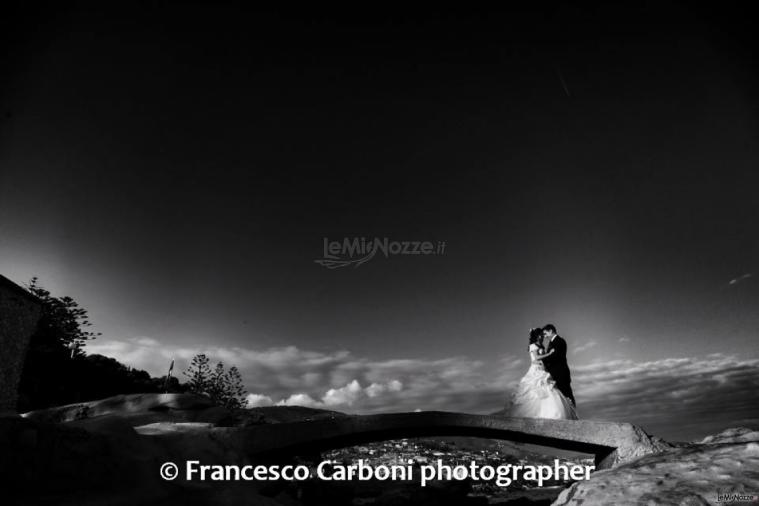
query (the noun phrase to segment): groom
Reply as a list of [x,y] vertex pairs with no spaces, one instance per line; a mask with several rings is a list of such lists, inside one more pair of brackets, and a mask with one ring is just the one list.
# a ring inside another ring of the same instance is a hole
[[576,404],[571,387],[571,379],[566,357],[567,349],[566,341],[562,337],[557,334],[556,328],[553,324],[548,324],[543,327],[543,335],[544,339],[548,339],[549,343],[546,348],[547,353],[554,349],[554,352],[543,359],[544,367],[554,380],[556,384],[556,388],[576,406]]

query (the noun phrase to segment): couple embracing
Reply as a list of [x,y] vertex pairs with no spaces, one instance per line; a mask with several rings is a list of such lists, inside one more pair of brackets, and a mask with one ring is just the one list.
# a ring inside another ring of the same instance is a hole
[[549,324],[541,328],[534,328],[530,330],[528,349],[531,361],[529,369],[521,380],[511,399],[511,404],[507,410],[510,417],[521,417],[578,420],[575,401],[571,387],[571,378],[566,358],[567,348],[566,341],[558,334],[554,325]]

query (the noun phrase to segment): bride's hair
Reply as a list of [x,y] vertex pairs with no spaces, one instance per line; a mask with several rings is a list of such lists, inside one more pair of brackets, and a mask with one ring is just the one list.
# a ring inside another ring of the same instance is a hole
[[530,345],[535,344],[541,349],[543,348],[542,343],[542,328],[531,328],[529,335],[529,341],[528,350]]

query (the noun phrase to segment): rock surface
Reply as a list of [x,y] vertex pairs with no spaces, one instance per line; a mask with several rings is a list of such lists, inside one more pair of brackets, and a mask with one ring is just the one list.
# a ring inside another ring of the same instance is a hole
[[729,428],[715,435],[711,435],[704,438],[700,443],[705,444],[734,443],[743,442],[759,442],[759,432],[748,428]]
[[195,418],[201,415],[208,415],[210,409],[215,414],[228,414],[227,410],[221,411],[207,397],[189,394],[166,393],[168,394],[136,394],[120,395],[100,400],[73,404],[28,412],[20,415],[25,418],[41,422],[54,423],[61,423],[114,414],[124,418],[147,416],[152,416],[167,419],[174,419]]
[[21,416],[27,419],[47,423],[64,423],[94,419],[109,416],[115,416],[135,426],[164,422],[185,423],[208,423],[218,427],[247,427],[265,424],[316,420],[349,416],[338,412],[295,406],[289,407],[281,406],[246,409],[232,411],[214,405],[208,397],[186,393],[171,393],[165,394],[149,393],[120,395],[100,400],[78,403],[24,413]]
[[725,504],[718,502],[718,494],[736,494],[759,495],[759,433],[748,429],[729,429],[717,435],[706,437],[703,444],[688,444],[659,453],[645,456],[612,469],[594,472],[590,480],[577,482],[561,493],[553,505],[638,504],[677,504],[688,505]]

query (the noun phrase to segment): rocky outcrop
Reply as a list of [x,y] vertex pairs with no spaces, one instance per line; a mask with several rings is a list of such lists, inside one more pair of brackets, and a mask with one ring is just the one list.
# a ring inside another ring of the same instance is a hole
[[89,420],[110,416],[119,418],[127,422],[132,426],[138,426],[156,423],[203,423],[221,427],[247,427],[265,424],[315,420],[349,416],[338,412],[295,406],[290,407],[278,406],[236,410],[232,411],[214,405],[208,397],[187,393],[150,393],[121,395],[99,400],[79,403],[28,412],[20,415],[30,420],[49,423],[64,423]]
[[623,463],[628,462],[643,456],[658,453],[673,448],[671,444],[658,437],[651,436],[640,428],[634,425],[625,423],[620,423],[611,431],[604,431],[603,438],[609,438],[606,443],[610,445],[616,442],[617,446],[614,451],[599,459],[596,459],[596,468],[600,470],[605,469],[613,468]]
[[595,472],[590,480],[577,482],[560,494],[553,506],[601,504],[691,504],[695,505],[718,504],[718,494],[744,494],[756,496],[759,492],[759,433],[748,429],[729,429],[717,435],[706,437],[702,443],[685,445],[633,460],[613,469]]
[[73,404],[24,413],[21,416],[30,420],[49,423],[63,423],[86,420],[108,416],[116,416],[134,426],[163,421],[196,422],[207,422],[215,425],[222,423],[232,415],[230,411],[214,405],[210,399],[204,396],[189,394],[167,393],[165,394],[138,394],[120,395],[100,400]]
[[759,442],[759,431],[747,428],[729,428],[715,435],[711,435],[704,438],[700,443],[704,444],[739,443],[744,442]]

